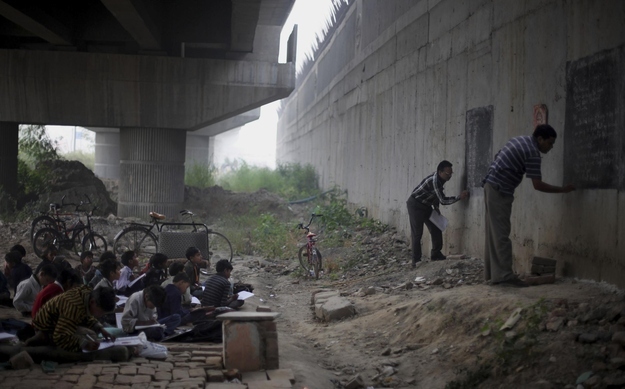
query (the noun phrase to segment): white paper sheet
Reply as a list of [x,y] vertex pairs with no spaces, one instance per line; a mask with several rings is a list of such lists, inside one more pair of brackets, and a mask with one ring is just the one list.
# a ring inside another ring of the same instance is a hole
[[429,219],[432,223],[442,231],[446,229],[448,222],[448,221],[443,215],[439,213],[435,210],[433,210]]
[[9,333],[1,332],[0,335],[0,341],[4,341],[9,340],[16,338],[17,338],[16,335],[11,334]]
[[131,282],[129,283],[128,287],[132,287],[133,285],[144,277],[145,277],[146,273],[143,274],[135,279]]
[[254,296],[254,294],[246,291],[242,291],[238,293],[238,300],[245,300],[250,297]]
[[159,324],[154,324],[150,325],[144,325],[134,326],[135,330],[139,330],[154,327],[159,327],[166,328],[165,325]]
[[117,307],[118,306],[124,305],[127,302],[128,298],[128,297],[121,295],[117,295],[118,301],[116,303]]
[[197,297],[193,296],[192,295],[191,302],[193,304],[201,305],[201,302]]
[[116,313],[115,314],[116,318],[116,322],[117,328],[122,328],[122,317],[123,313],[118,312]]

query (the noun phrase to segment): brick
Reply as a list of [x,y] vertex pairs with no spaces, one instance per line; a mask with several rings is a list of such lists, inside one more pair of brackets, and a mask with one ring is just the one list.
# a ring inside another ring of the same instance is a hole
[[270,380],[288,380],[293,384],[295,383],[295,379],[293,371],[290,369],[278,369],[274,370],[267,370],[266,373]]
[[84,370],[84,374],[99,375],[100,375],[103,367],[100,365],[90,365]]
[[166,388],[169,384],[169,382],[161,381],[163,382],[153,382],[149,385],[148,389],[166,389]]
[[172,379],[172,375],[170,372],[166,372],[158,371],[160,372],[156,372],[154,376],[154,379],[158,381],[171,381]]
[[153,376],[155,373],[155,368],[151,367],[147,367],[144,365],[142,365],[142,366],[138,368],[137,374],[142,375],[146,375]]
[[133,384],[131,387],[131,389],[148,389],[150,387],[150,383],[136,383],[138,384]]
[[77,383],[80,376],[79,375],[71,374],[66,374],[60,379],[67,382],[68,382]]
[[129,385],[115,385],[111,388],[114,389],[131,389],[131,386]]
[[191,361],[197,361],[195,362],[199,361],[202,362],[206,359],[205,358],[204,356],[195,356],[190,358]]
[[115,379],[116,375],[114,374],[104,374],[106,375],[102,375],[98,376],[98,383],[104,383],[111,384],[115,382]]
[[118,384],[124,385],[128,385],[132,384],[132,382],[133,376],[127,375],[117,375],[115,379],[115,383]]
[[84,374],[80,376],[78,380],[77,385],[82,387],[89,388],[93,386],[97,381],[97,377],[94,375],[88,374]]
[[535,276],[529,276],[524,279],[525,283],[526,282],[530,285],[534,285],[551,284],[555,283],[555,276],[556,275],[552,274],[551,275]]
[[32,372],[28,369],[22,369],[20,370],[12,370],[2,371],[2,376],[5,377],[23,377],[30,374]]
[[132,384],[149,383],[152,381],[152,377],[148,375],[137,375],[132,378]]
[[242,374],[242,378],[243,378],[242,382],[244,383],[248,383],[252,381],[264,381],[269,380],[265,371],[253,371],[251,372],[246,372]]
[[134,358],[133,357],[132,362],[136,364],[151,363],[151,361],[145,358]]
[[270,307],[268,306],[257,306],[256,311],[257,312],[270,312],[272,311]]
[[225,383],[212,383],[206,388],[209,389],[247,389],[246,385],[239,384]]
[[223,370],[216,370],[208,369],[210,370],[206,370],[207,378],[208,382],[223,382],[224,380],[224,375],[222,371]]
[[119,374],[119,370],[121,370],[117,367],[105,367],[107,368],[102,368],[101,374]]
[[209,367],[213,367],[221,369],[223,366],[223,364],[222,357],[210,357],[206,358],[205,364],[209,366]]
[[119,369],[119,374],[124,375],[133,375],[137,374],[137,366],[124,366]]
[[292,389],[292,384],[287,380],[272,380],[270,381],[253,381],[248,383],[248,389]]
[[173,370],[173,380],[177,380],[187,378],[189,378],[189,371],[185,369],[175,369],[177,370]]
[[202,368],[193,368],[188,371],[189,377],[193,378],[194,377],[199,377],[206,378],[206,371]]

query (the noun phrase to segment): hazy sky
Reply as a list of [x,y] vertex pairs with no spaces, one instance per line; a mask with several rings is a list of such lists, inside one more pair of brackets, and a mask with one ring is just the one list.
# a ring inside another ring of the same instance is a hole
[[[316,40],[316,35],[320,35],[325,25],[325,21],[330,18],[333,0],[296,0],[290,15],[282,31],[281,40],[280,62],[285,62],[286,56],[286,44],[295,24],[298,24],[298,35],[296,65],[296,69],[300,68],[306,53],[312,53],[312,46]],[[274,102],[261,108],[261,116],[259,120],[249,123],[242,127],[237,144],[237,149],[244,153],[248,163],[275,168],[277,123],[278,117],[276,112],[279,102]]]

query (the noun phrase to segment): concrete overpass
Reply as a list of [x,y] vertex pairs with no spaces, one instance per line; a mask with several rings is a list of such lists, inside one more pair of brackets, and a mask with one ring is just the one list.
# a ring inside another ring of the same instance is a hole
[[144,216],[152,210],[168,213],[177,213],[184,194],[184,169],[187,133],[209,127],[227,129],[217,124],[289,95],[295,86],[294,51],[289,51],[286,64],[278,64],[280,32],[295,0],[180,0],[88,0],[77,3],[63,0],[56,2],[4,0],[0,4],[0,186],[14,189],[17,178],[17,124],[78,125],[89,128],[119,128],[120,188],[118,210],[120,216]]

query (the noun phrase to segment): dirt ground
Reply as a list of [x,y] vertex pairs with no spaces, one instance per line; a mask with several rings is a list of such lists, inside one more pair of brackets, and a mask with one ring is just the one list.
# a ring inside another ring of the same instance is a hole
[[[409,266],[409,249],[405,239],[392,230],[381,232],[354,230],[348,247],[334,248],[318,243],[326,263],[335,263],[335,268],[315,280],[301,276],[296,258],[297,247],[284,249],[294,252],[290,260],[235,255],[233,278],[255,286],[255,295],[247,304],[266,305],[281,313],[278,323],[281,368],[292,368],[296,377],[296,388],[343,388],[358,375],[365,386],[346,387],[443,388],[576,388],[578,379],[584,388],[625,388],[625,351],[625,302],[622,291],[610,285],[582,280],[560,279],[554,284],[517,289],[486,285],[481,280],[482,263],[479,258],[458,259],[420,263],[415,270]],[[282,213],[288,218],[304,217],[306,207],[286,211],[283,202],[266,193],[243,196],[213,189],[210,193],[218,207],[201,214],[216,224],[231,211],[254,204],[254,209]],[[321,290],[337,290],[354,304],[356,315],[337,322],[325,323],[316,319],[311,304],[312,293]],[[29,223],[0,223],[0,251],[4,252],[15,243],[22,243],[28,250],[26,262],[34,267],[39,261],[32,253],[28,238]],[[521,308],[520,320],[509,330],[499,330],[517,308]],[[124,221],[110,218],[101,220],[112,236]],[[195,210],[203,204],[197,199],[206,194],[198,193],[192,202]],[[77,263],[76,256],[68,253],[69,262]],[[6,317],[9,311],[0,309],[0,316]],[[358,293],[368,289],[371,294]]]

